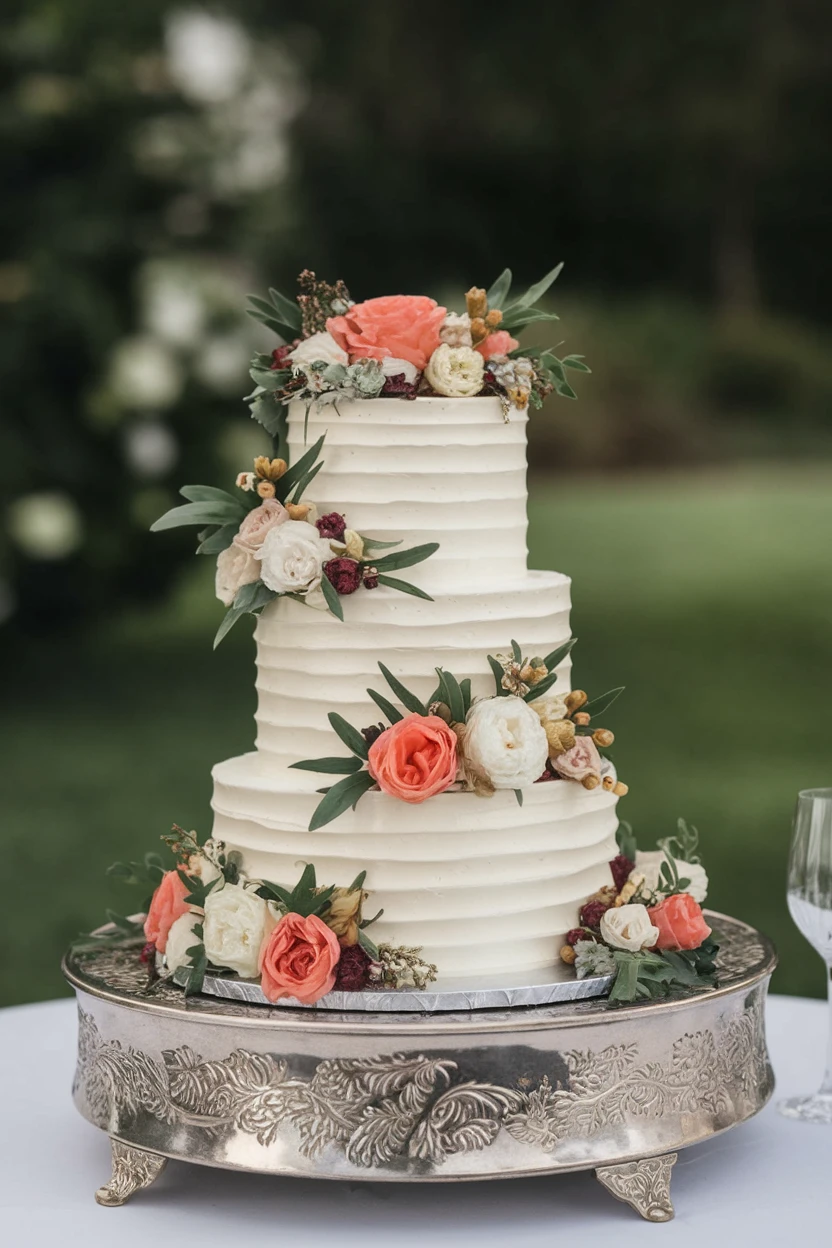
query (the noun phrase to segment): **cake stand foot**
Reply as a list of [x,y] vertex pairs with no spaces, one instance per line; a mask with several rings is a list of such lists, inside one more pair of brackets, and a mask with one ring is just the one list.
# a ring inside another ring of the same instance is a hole
[[122,1206],[135,1193],[148,1187],[159,1177],[168,1162],[166,1157],[130,1146],[111,1138],[112,1160],[112,1177],[108,1183],[97,1190],[94,1197],[98,1204],[105,1206]]
[[677,1153],[663,1155],[624,1164],[598,1167],[595,1172],[599,1181],[616,1198],[628,1204],[645,1219],[654,1222],[670,1221],[675,1216],[670,1196],[671,1170],[677,1159]]

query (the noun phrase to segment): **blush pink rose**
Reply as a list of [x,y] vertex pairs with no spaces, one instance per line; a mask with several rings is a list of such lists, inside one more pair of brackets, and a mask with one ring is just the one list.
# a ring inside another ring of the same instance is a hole
[[144,925],[144,930],[147,940],[153,943],[161,954],[165,952],[169,932],[174,922],[190,910],[184,899],[189,891],[174,869],[165,873],[153,896]]
[[601,759],[597,749],[591,737],[585,736],[579,736],[571,749],[551,760],[552,767],[564,778],[581,781],[590,774],[600,775],[601,767]]
[[259,958],[262,992],[272,1003],[284,997],[291,997],[311,1006],[334,987],[336,969],[341,953],[341,947],[335,934],[317,915],[303,916],[290,912],[283,917],[265,938],[261,947]]
[[448,724],[437,716],[425,716],[413,713],[394,724],[380,735],[369,750],[369,769],[382,791],[389,795],[411,803],[419,803],[445,790],[455,781],[458,769],[456,736]]
[[474,348],[483,356],[486,361],[497,355],[507,355],[519,346],[519,342],[515,339],[505,330],[498,330],[488,336]]
[[252,553],[261,547],[268,532],[285,522],[290,517],[287,510],[279,500],[266,498],[259,506],[252,509],[243,520],[232,542],[242,549]]
[[679,951],[696,949],[706,940],[712,930],[706,923],[701,907],[689,893],[673,894],[656,906],[648,909],[650,921],[659,931],[659,937],[654,947],[659,950]]
[[440,342],[439,330],[446,316],[446,309],[437,305],[436,300],[423,296],[394,295],[372,299],[353,306],[345,315],[328,319],[326,328],[341,348],[349,353],[351,363],[363,358],[384,359],[390,357],[407,361],[421,371]]

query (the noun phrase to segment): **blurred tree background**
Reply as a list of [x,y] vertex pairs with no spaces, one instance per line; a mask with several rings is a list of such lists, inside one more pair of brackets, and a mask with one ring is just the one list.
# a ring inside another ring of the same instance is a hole
[[[5,915],[31,945],[27,967],[0,970],[11,1001],[59,992],[54,960],[66,938],[95,918],[107,860],[137,853],[174,818],[206,827],[209,763],[250,746],[251,645],[238,636],[212,661],[209,641],[216,623],[205,566],[194,572],[189,535],[147,533],[183,481],[224,481],[263,444],[242,403],[252,347],[270,342],[243,313],[245,291],[290,286],[302,266],[345,279],[356,298],[402,289],[450,300],[509,266],[529,281],[563,258],[567,269],[552,293],[566,339],[594,365],[577,405],[552,400],[531,425],[533,562],[574,574],[582,682],[629,676],[628,706],[617,712],[634,789],[629,816],[659,835],[679,812],[700,823],[720,903],[774,931],[787,953],[782,987],[819,992],[821,982],[784,913],[782,871],[793,790],[829,779],[826,709],[832,651],[829,565],[832,360],[828,303],[832,10],[809,0],[705,0],[695,7],[637,0],[504,6],[431,0],[413,8],[370,0],[357,11],[331,0],[299,6],[268,0],[197,6],[152,0],[127,8],[100,0],[8,0],[2,11],[1,236],[0,612],[8,768],[0,781],[10,870],[29,872],[47,851],[52,870],[47,939],[25,910]],[[797,722],[778,740],[772,710],[785,701]],[[649,747],[661,723],[662,751]]]

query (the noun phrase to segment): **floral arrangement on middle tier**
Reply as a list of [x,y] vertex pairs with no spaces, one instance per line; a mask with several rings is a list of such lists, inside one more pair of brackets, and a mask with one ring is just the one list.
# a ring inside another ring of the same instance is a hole
[[614,733],[591,722],[607,710],[622,691],[621,686],[591,700],[582,689],[563,695],[549,693],[557,679],[557,667],[572,650],[573,638],[544,657],[525,658],[518,643],[512,639],[510,653],[487,656],[497,685],[493,698],[472,698],[471,679],[459,680],[443,668],[436,668],[439,684],[426,704],[410,690],[382,663],[377,664],[388,685],[409,714],[405,715],[383,695],[369,688],[368,694],[389,721],[358,730],[335,711],[328,714],[330,725],[351,752],[349,756],[298,761],[293,768],[344,776],[326,790],[309,824],[310,832],[331,822],[373,788],[408,803],[420,803],[452,789],[490,798],[498,790],[512,790],[521,805],[525,788],[546,781],[567,780],[591,790],[599,787],[623,797],[628,787],[618,780],[606,752],[614,741]]

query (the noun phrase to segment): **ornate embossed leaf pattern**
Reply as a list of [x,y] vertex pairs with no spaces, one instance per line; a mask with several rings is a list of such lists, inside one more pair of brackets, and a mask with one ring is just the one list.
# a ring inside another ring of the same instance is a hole
[[520,1094],[504,1088],[470,1082],[453,1086],[435,1101],[426,1117],[418,1125],[409,1144],[410,1156],[424,1160],[441,1161],[448,1155],[473,1150],[480,1150],[492,1142],[498,1133],[505,1113],[518,1107],[522,1099]]

